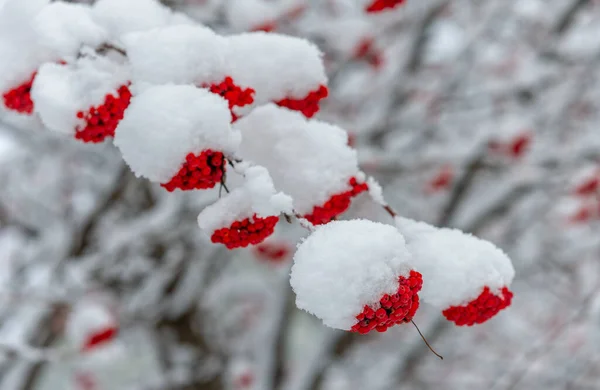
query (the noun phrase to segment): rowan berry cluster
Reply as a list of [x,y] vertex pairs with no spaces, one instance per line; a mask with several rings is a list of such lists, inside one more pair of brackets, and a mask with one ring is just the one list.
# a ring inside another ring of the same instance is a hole
[[210,150],[206,150],[197,155],[191,153],[186,156],[186,161],[176,175],[167,183],[160,184],[161,186],[171,192],[177,189],[185,190],[202,189],[209,189],[215,187],[216,183],[220,183],[225,173],[226,160],[222,152]]
[[419,298],[418,293],[421,289],[423,284],[422,276],[418,271],[411,270],[408,278],[401,276],[398,278],[399,286],[397,292],[391,295],[387,294],[383,296],[375,307],[369,306],[365,306],[363,311],[355,317],[359,322],[352,327],[351,331],[362,334],[368,333],[374,329],[379,332],[384,332],[389,328],[395,325],[410,322],[414,316],[419,306]]
[[310,118],[314,116],[319,110],[319,102],[327,97],[329,92],[327,86],[321,85],[318,89],[310,92],[307,96],[302,99],[294,99],[288,98],[278,101],[276,104],[282,107],[288,108],[288,109],[301,112],[305,117]]
[[316,206],[313,210],[311,214],[305,216],[305,218],[313,224],[317,225],[324,224],[329,222],[347,210],[351,203],[351,199],[361,193],[368,190],[368,185],[365,183],[358,183],[357,179],[353,177],[349,180],[350,190],[339,194],[333,195],[326,203],[321,206]]
[[95,107],[91,107],[87,112],[80,111],[76,114],[79,119],[83,119],[86,123],[84,127],[80,127],[76,129],[75,138],[84,142],[96,143],[103,142],[106,137],[113,137],[120,120],[123,118],[125,111],[129,105],[132,95],[127,86],[121,86],[117,92],[117,96],[110,94],[106,95],[103,104]]
[[34,104],[31,97],[31,89],[35,76],[35,72],[29,80],[3,94],[4,105],[9,109],[22,114],[33,114]]
[[233,249],[258,244],[273,233],[279,218],[278,216],[271,216],[262,218],[255,215],[251,218],[245,218],[244,220],[235,222],[229,227],[219,229],[214,232],[211,238],[211,242],[223,244],[229,249]]
[[480,324],[488,320],[497,314],[501,310],[509,306],[512,300],[513,294],[508,288],[504,287],[501,291],[501,295],[497,296],[490,291],[489,287],[485,287],[482,293],[474,300],[465,305],[459,306],[453,306],[443,311],[443,315],[450,321],[454,322],[457,326],[471,326],[475,324]]

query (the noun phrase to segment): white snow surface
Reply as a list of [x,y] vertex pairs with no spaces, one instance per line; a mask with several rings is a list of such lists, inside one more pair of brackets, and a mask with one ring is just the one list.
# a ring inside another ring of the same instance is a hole
[[392,226],[365,220],[351,220],[349,221],[334,221],[321,226],[298,246],[291,272],[291,285],[296,294],[296,303],[298,307],[320,318],[329,327],[348,330],[357,322],[355,316],[362,312],[365,305],[373,305],[379,301],[384,294],[392,294],[398,289],[398,276],[407,276],[412,268],[412,257],[406,246],[403,236]]
[[64,65],[53,63],[46,63],[40,69],[34,81],[31,93],[35,108],[45,126],[50,130],[66,134],[74,134],[77,127],[85,124],[85,120],[77,118],[77,113],[81,111],[86,112],[92,107],[103,103],[108,93],[117,96],[118,88],[128,83],[129,73],[127,68],[104,57],[84,56],[72,64]]
[[277,216],[282,213],[292,214],[292,198],[282,193],[276,191],[269,173],[264,167],[255,166],[244,170],[245,180],[243,185],[235,189],[230,193],[222,197],[213,204],[205,208],[198,216],[198,223],[201,229],[210,236],[218,229],[231,226],[233,222],[249,218],[255,214],[259,217]]
[[294,200],[295,210],[302,215],[310,213],[315,206],[324,204],[331,196],[351,189],[348,182],[351,177],[359,175],[356,152],[347,145],[348,134],[339,127],[316,120],[307,120],[302,114],[271,104],[254,109],[251,114],[237,121],[234,125],[243,135],[240,151],[243,160],[251,161],[267,168],[277,189],[291,196]]
[[229,37],[228,53],[227,58],[230,68],[230,75],[236,84],[245,88],[250,87],[255,90],[255,104],[262,104],[287,98],[302,99],[310,92],[327,83],[327,79],[322,61],[322,54],[315,45],[304,39],[272,33],[257,32],[236,35]]
[[189,153],[197,154],[207,149],[232,154],[237,150],[241,137],[240,133],[231,128],[231,115],[226,101],[219,96],[211,93],[207,90],[188,85],[169,85],[150,87],[134,97],[116,131],[114,142],[121,152],[124,159],[137,177],[141,176],[155,182],[166,183],[178,172]]
[[93,7],[93,14],[98,23],[99,23],[112,33],[113,37],[119,38],[124,34],[137,31],[142,31],[165,26],[183,24],[193,24],[194,22],[186,16],[172,11],[167,7],[155,0],[97,0]]
[[134,83],[164,84],[168,83],[181,84],[194,84],[200,86],[222,81],[226,75],[226,62],[225,57],[227,40],[203,26],[177,25],[129,34],[123,38],[132,70]]
[[424,302],[441,309],[466,304],[479,296],[485,286],[489,287],[492,293],[499,293],[502,288],[509,286],[513,279],[515,272],[510,259],[503,251],[491,243],[456,229],[442,228],[437,228],[428,224],[401,217],[396,217],[396,226],[406,239],[408,250],[412,253],[414,264],[423,277],[423,287],[419,295]]
[[93,20],[91,7],[79,4],[72,4],[61,2],[52,2],[41,10],[34,19],[32,23],[34,29],[40,38],[40,43],[48,48],[66,56],[73,55],[79,50],[82,44],[89,45],[95,47],[106,41],[109,35],[107,31]]
[[0,59],[10,58],[10,61],[0,61],[0,92],[4,92],[27,81],[37,69],[39,65],[46,61],[57,60],[57,55],[48,50],[38,49],[38,37],[34,31],[31,22],[39,11],[48,4],[49,0],[8,0],[0,9]]

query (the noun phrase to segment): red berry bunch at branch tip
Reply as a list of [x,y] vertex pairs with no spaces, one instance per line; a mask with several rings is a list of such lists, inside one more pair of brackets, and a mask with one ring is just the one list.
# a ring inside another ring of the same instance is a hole
[[83,351],[89,351],[99,346],[111,342],[116,336],[119,330],[115,327],[108,327],[92,334],[86,341],[82,348]]
[[407,0],[374,0],[371,4],[366,7],[366,12],[373,13],[384,11],[384,10],[394,8],[398,6],[403,5]]
[[254,247],[254,251],[257,257],[266,261],[273,263],[279,263],[286,259],[290,255],[291,251],[290,247],[284,243],[270,242],[264,242]]
[[379,332],[384,332],[389,328],[397,324],[403,324],[411,321],[419,307],[419,298],[418,293],[421,289],[423,284],[422,276],[418,271],[411,270],[408,278],[401,276],[399,278],[399,286],[397,292],[391,295],[386,294],[380,300],[377,307],[365,306],[363,312],[356,316],[357,322],[350,331],[362,334],[366,334],[374,329]]
[[116,97],[111,94],[107,94],[102,105],[90,108],[87,112],[81,111],[77,113],[77,118],[85,120],[86,123],[84,128],[78,127],[74,137],[85,142],[96,143],[103,142],[106,137],[113,137],[116,129],[130,103],[132,95],[127,86],[122,86],[118,89]]
[[[211,85],[209,90],[213,93],[218,94],[228,101],[230,110],[234,107],[241,107],[254,103],[254,98],[255,90],[251,88],[242,88],[234,83],[233,79],[231,77],[227,77],[220,83]],[[232,117],[234,122],[238,119],[232,110]]]
[[5,106],[10,110],[12,110],[22,114],[32,114],[34,109],[34,104],[31,98],[31,90],[35,76],[36,76],[37,72],[35,72],[28,81],[10,90],[3,95],[3,101]]
[[365,183],[358,183],[357,179],[353,177],[349,180],[350,190],[333,196],[322,206],[316,206],[313,210],[311,214],[303,216],[314,225],[326,224],[339,215],[346,211],[349,208],[352,198],[363,192],[368,190],[368,185]]
[[211,239],[212,243],[217,243],[224,244],[228,249],[232,249],[259,244],[272,234],[279,219],[279,216],[271,216],[264,218],[258,217],[255,215],[251,218],[247,218],[241,221],[236,221],[229,227],[223,228],[216,231],[212,234]]
[[302,112],[305,117],[310,118],[314,116],[319,110],[319,102],[323,99],[327,97],[329,92],[327,87],[325,85],[321,85],[318,89],[310,92],[307,96],[302,99],[294,99],[286,98],[275,103],[278,105],[287,108],[291,110]]
[[501,295],[497,296],[491,293],[489,287],[485,287],[482,293],[474,300],[463,306],[453,306],[443,311],[443,315],[450,321],[454,322],[457,326],[470,326],[483,323],[497,314],[500,310],[504,309],[510,305],[512,300],[513,294],[508,288],[504,287],[501,291]]
[[204,189],[209,189],[215,187],[216,183],[220,183],[225,173],[226,165],[226,160],[222,152],[210,150],[206,150],[197,155],[190,153],[186,156],[186,160],[177,174],[167,183],[160,184],[161,186],[171,192],[177,189],[185,190]]

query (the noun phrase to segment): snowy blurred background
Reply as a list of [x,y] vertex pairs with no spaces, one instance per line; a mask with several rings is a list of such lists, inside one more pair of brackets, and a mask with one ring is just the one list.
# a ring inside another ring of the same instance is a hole
[[[445,358],[442,362],[429,352],[412,326],[396,327],[381,335],[361,336],[327,329],[316,319],[296,309],[288,278],[294,246],[305,231],[282,220],[274,237],[257,248],[232,251],[213,246],[196,226],[196,214],[215,197],[215,192],[169,193],[131,174],[111,144],[85,145],[44,130],[37,124],[0,111],[0,390],[233,389],[237,390],[470,389],[600,389],[600,0],[409,0],[403,8],[375,15],[365,15],[354,0],[163,0],[165,4],[225,34],[262,29],[308,38],[324,51],[332,91],[318,116],[348,129],[365,172],[381,180],[388,200],[401,214],[445,226],[455,226],[493,241],[510,255],[517,271],[514,304],[488,323],[470,328],[457,328],[425,305],[414,318],[428,339]],[[365,197],[358,198],[345,217],[361,216],[385,222],[387,217]],[[90,330],[112,339],[96,351],[79,351]]]

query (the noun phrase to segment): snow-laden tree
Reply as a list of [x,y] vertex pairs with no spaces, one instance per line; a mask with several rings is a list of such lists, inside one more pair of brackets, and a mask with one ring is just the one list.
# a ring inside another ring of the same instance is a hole
[[[268,0],[103,0],[80,2],[0,0],[0,118],[3,186],[0,192],[0,389],[223,389],[476,388],[590,388],[600,377],[597,348],[600,301],[598,270],[600,203],[600,146],[595,111],[600,9],[596,2],[523,0],[500,1]],[[443,361],[431,354],[411,324],[414,318]]]

